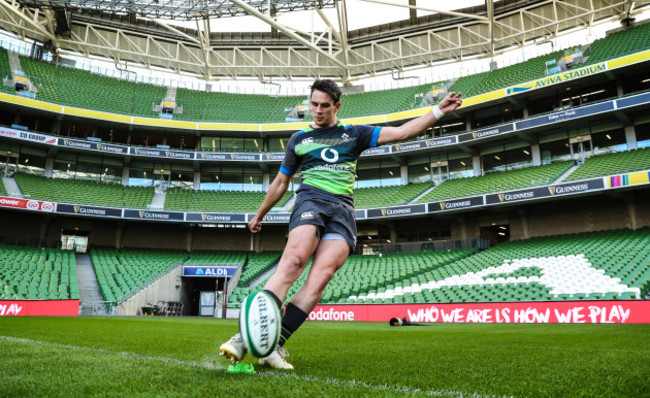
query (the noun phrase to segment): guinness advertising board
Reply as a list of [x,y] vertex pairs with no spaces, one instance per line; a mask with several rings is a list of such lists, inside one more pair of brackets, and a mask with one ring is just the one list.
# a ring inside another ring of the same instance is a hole
[[486,195],[486,204],[495,204],[542,198],[547,197],[571,194],[576,194],[593,190],[605,189],[603,179],[594,179],[561,184],[557,185],[533,188],[524,190],[514,191],[496,194],[490,194]]
[[267,153],[263,155],[262,154],[264,162],[265,161],[279,161],[279,162],[283,161],[285,157],[285,153]]
[[184,213],[180,212],[149,211],[147,210],[138,210],[124,209],[124,218],[148,220],[173,221],[184,221]]
[[419,205],[414,205],[394,207],[390,207],[374,209],[367,209],[367,218],[377,218],[397,216],[405,216],[415,214],[419,214],[426,213],[426,204],[417,204]]
[[122,217],[122,209],[101,207],[80,205],[58,204],[57,207],[57,213],[64,213],[84,215],[92,216],[111,217]]
[[458,137],[458,142],[463,142],[485,138],[511,132],[514,130],[514,123],[510,123],[505,125],[495,126],[491,128],[483,129],[467,133],[460,134]]
[[428,205],[428,213],[462,209],[477,206],[481,206],[484,204],[482,195],[477,197],[473,197],[457,199],[452,199],[445,201],[430,203]]
[[[264,219],[264,222],[275,223],[289,223],[290,219],[290,213],[268,213]],[[255,215],[253,213],[248,219],[252,219]]]
[[185,221],[191,222],[210,223],[246,223],[246,214],[213,213],[186,213]]

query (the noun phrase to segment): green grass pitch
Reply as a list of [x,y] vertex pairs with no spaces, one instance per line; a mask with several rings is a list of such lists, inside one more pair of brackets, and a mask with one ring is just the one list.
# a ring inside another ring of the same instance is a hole
[[[386,323],[345,323],[307,322],[286,345],[295,371],[277,371],[256,366],[256,375],[225,373],[228,362],[217,355],[219,345],[236,331],[236,321],[230,320],[187,318],[78,318],[2,317],[0,321],[0,397],[99,396],[229,397],[316,396],[350,397],[365,396],[406,396],[477,397],[500,396],[553,397],[601,396],[606,397],[650,397],[650,325],[525,324],[438,324],[427,327],[391,327]],[[255,358],[248,356],[244,363],[254,363]]]

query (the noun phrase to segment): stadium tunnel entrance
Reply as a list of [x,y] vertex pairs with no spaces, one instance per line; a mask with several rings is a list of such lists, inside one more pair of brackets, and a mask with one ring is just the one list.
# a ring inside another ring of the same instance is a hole
[[[183,290],[182,295],[185,308],[189,308],[189,315],[186,311],[186,315],[197,316],[210,316],[221,317],[221,304],[225,288],[226,289],[225,278],[221,277],[190,277],[184,276],[182,279],[182,286]],[[207,309],[211,307],[211,311]],[[212,298],[210,301],[210,295]]]
[[481,238],[486,240],[490,242],[490,247],[506,242],[510,240],[510,224],[497,224],[495,223],[490,225],[480,227],[480,234]]

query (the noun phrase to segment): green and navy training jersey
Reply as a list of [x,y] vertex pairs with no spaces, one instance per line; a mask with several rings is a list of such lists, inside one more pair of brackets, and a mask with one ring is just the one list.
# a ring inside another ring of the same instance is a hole
[[310,127],[292,135],[287,146],[286,155],[280,170],[284,174],[290,176],[297,172],[301,172],[301,185],[297,192],[299,201],[310,198],[320,198],[353,206],[353,188],[356,177],[357,160],[363,151],[369,148],[377,146],[377,142],[381,128],[364,125],[344,125],[339,121],[335,126],[315,129]]

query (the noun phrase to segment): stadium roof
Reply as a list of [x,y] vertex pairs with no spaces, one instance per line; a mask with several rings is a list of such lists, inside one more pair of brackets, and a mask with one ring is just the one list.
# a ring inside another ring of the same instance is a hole
[[[248,14],[243,8],[228,0],[191,0],[187,1],[181,0],[17,0],[24,7],[54,10],[63,10],[82,13],[95,11],[110,13],[116,15],[123,15],[136,14],[143,17],[152,18],[193,20],[197,18],[215,17],[221,18]],[[334,0],[244,0],[247,5],[262,13],[267,13],[270,5],[271,13],[285,12],[330,7],[334,7]]]
[[[0,29],[43,43],[47,49],[61,53],[104,57],[116,63],[128,62],[194,73],[209,79],[253,77],[262,80],[276,77],[283,79],[329,77],[345,82],[357,78],[479,57],[493,57],[502,51],[550,40],[564,31],[589,28],[600,21],[631,19],[650,3],[625,0],[504,0],[497,2],[489,0],[472,7],[456,10],[441,10],[433,8],[438,2],[413,0],[361,0],[368,11],[350,14],[347,6],[356,0],[301,1],[277,0],[255,1],[251,0],[207,1],[123,0],[115,1],[85,0],[47,1],[25,0],[18,1],[0,0]],[[215,28],[228,10],[238,10],[234,15],[248,14],[267,25],[266,31],[221,31]],[[373,21],[373,7],[387,7],[403,18],[387,23],[350,30],[349,20],[356,17]],[[303,19],[317,20],[312,29],[299,29],[284,22],[283,16],[299,12],[303,7],[311,7]],[[157,12],[167,15],[175,21],[155,17]],[[198,12],[201,16],[192,17],[191,12]],[[287,7],[279,13],[279,7]]]

